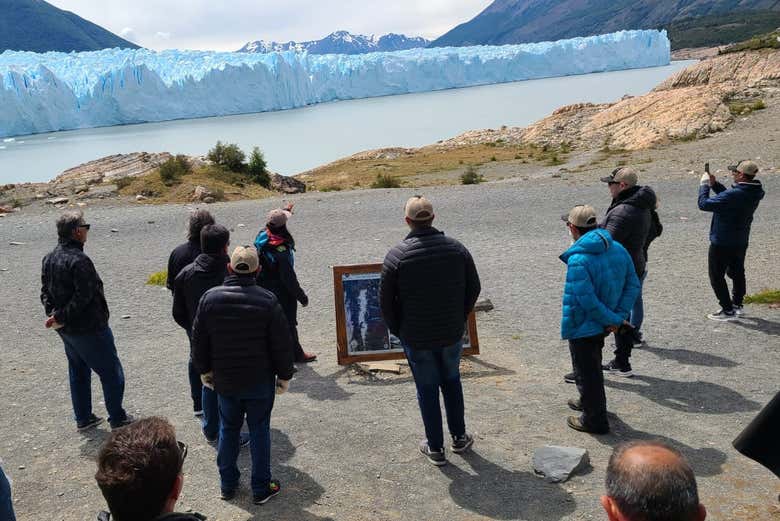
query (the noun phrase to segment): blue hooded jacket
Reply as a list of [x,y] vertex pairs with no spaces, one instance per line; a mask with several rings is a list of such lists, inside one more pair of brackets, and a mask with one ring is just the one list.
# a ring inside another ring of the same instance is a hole
[[754,213],[765,194],[760,181],[754,181],[736,183],[731,189],[727,189],[723,184],[717,183],[711,188],[716,194],[710,198],[710,185],[702,185],[699,192],[698,205],[700,210],[713,213],[710,231],[710,240],[713,245],[725,247],[747,247],[749,242],[749,235]]
[[609,232],[603,229],[596,229],[581,236],[560,258],[568,267],[563,299],[561,334],[563,339],[573,339],[589,337],[604,333],[607,327],[620,325],[626,320],[633,305],[639,295],[640,285],[631,257],[623,246],[613,240]]

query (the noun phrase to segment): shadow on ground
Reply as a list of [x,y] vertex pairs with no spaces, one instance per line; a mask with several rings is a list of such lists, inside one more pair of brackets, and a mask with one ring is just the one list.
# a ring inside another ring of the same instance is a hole
[[704,381],[695,381],[687,382],[671,380],[643,375],[637,375],[630,379],[617,380],[610,378],[605,378],[605,386],[638,394],[662,406],[678,411],[689,413],[718,414],[753,411],[760,409],[760,404],[747,399],[737,392],[724,386]]
[[774,336],[780,336],[780,323],[756,317],[741,316],[739,320],[732,321],[731,323],[737,326]]
[[348,392],[340,387],[336,381],[337,376],[344,372],[342,370],[333,375],[322,376],[318,373],[308,364],[299,364],[297,372],[290,386],[290,393],[305,393],[308,398],[318,401],[327,401],[325,400],[339,401],[348,400],[353,393]]
[[[475,357],[470,356],[463,359],[471,365],[481,366],[479,369],[465,368],[461,367],[461,380],[466,380],[490,377],[507,376],[516,374],[515,371],[490,363]],[[403,384],[413,382],[413,378],[410,372],[407,376],[392,377],[386,378],[380,378],[370,373],[361,375],[360,379],[354,379],[349,383],[359,385],[385,386]],[[336,378],[345,374],[348,370],[342,369],[327,378]]]
[[522,519],[528,521],[553,521],[558,520],[574,512],[576,508],[576,504],[572,496],[558,485],[548,483],[529,472],[521,472],[509,470],[487,460],[473,450],[461,455],[475,473],[471,473],[451,464],[440,467],[441,472],[451,480],[449,491],[454,502],[461,507],[482,516],[493,519]]
[[707,353],[703,353],[680,348],[674,348],[658,347],[646,344],[641,347],[636,349],[649,352],[663,359],[672,360],[684,365],[693,365],[709,367],[720,367],[729,368],[737,366],[741,364],[727,358]]
[[101,448],[110,435],[111,434],[110,429],[106,423],[104,428],[94,428],[81,433],[80,434],[84,442],[80,447],[80,452],[82,457],[89,458],[90,460],[97,461],[98,454]]

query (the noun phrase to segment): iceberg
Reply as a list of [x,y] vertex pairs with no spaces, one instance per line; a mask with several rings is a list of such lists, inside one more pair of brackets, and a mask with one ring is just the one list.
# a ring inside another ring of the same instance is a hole
[[82,128],[282,110],[329,101],[411,93],[551,77],[667,65],[670,61],[670,44],[665,31],[644,30],[529,44],[419,49],[352,55],[320,55],[293,52],[251,53],[168,50],[164,51],[117,49],[77,53],[40,53],[7,51],[0,55],[0,137]]

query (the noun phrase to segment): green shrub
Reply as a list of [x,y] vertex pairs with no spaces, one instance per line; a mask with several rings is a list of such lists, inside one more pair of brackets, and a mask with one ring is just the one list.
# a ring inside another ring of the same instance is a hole
[[167,282],[167,274],[168,276],[167,270],[162,270],[164,271],[157,272],[150,275],[146,283],[148,285],[165,286]]
[[125,176],[115,180],[115,184],[120,191],[121,189],[125,188],[131,184],[133,180],[133,178],[129,176]]
[[497,157],[496,156],[492,156],[490,159],[491,162],[493,162],[497,161]]
[[780,290],[774,290],[766,289],[756,294],[745,297],[744,302],[748,304],[780,304]]
[[470,165],[460,177],[462,185],[472,185],[481,183],[485,180],[483,176],[479,174],[474,167]]
[[161,165],[159,169],[162,182],[167,186],[171,186],[180,182],[180,178],[184,175],[191,173],[192,169],[191,164],[185,155],[177,155]]
[[241,172],[245,171],[246,167],[245,161],[246,157],[245,153],[235,144],[224,144],[219,140],[216,145],[207,153],[207,158],[215,164],[234,172]]
[[371,188],[376,188],[374,189],[383,188],[400,188],[400,182],[395,178],[389,175],[377,174],[376,180],[371,184]]
[[258,147],[254,147],[249,159],[248,169],[248,173],[252,181],[264,187],[269,188],[270,186],[271,178],[267,168],[267,164],[262,153]]
[[223,189],[219,188],[212,191],[212,197],[217,201],[225,201],[226,199],[225,193]]
[[[323,187],[318,191],[323,192],[330,192],[341,191],[342,187],[338,185],[329,185]],[[355,185],[359,187],[359,183]]]

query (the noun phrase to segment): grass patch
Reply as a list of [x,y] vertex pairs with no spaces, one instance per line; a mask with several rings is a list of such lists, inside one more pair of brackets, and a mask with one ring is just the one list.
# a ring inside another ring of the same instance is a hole
[[375,181],[371,183],[370,187],[374,189],[391,188],[400,188],[400,184],[399,180],[389,175],[385,174],[377,174]]
[[732,115],[736,116],[747,115],[754,111],[766,109],[766,103],[761,99],[750,101],[732,101],[727,104]]
[[342,189],[340,186],[336,185],[329,185],[331,186],[327,186],[320,188],[319,192],[332,192],[341,191]]
[[478,173],[474,167],[470,165],[466,170],[460,177],[462,185],[472,185],[481,183],[485,181],[484,177]]
[[161,286],[165,286],[167,281],[167,277],[168,273],[167,270],[163,270],[150,275],[146,283],[148,285]]
[[780,304],[780,290],[765,289],[758,293],[753,295],[745,296],[744,302],[748,304]]

